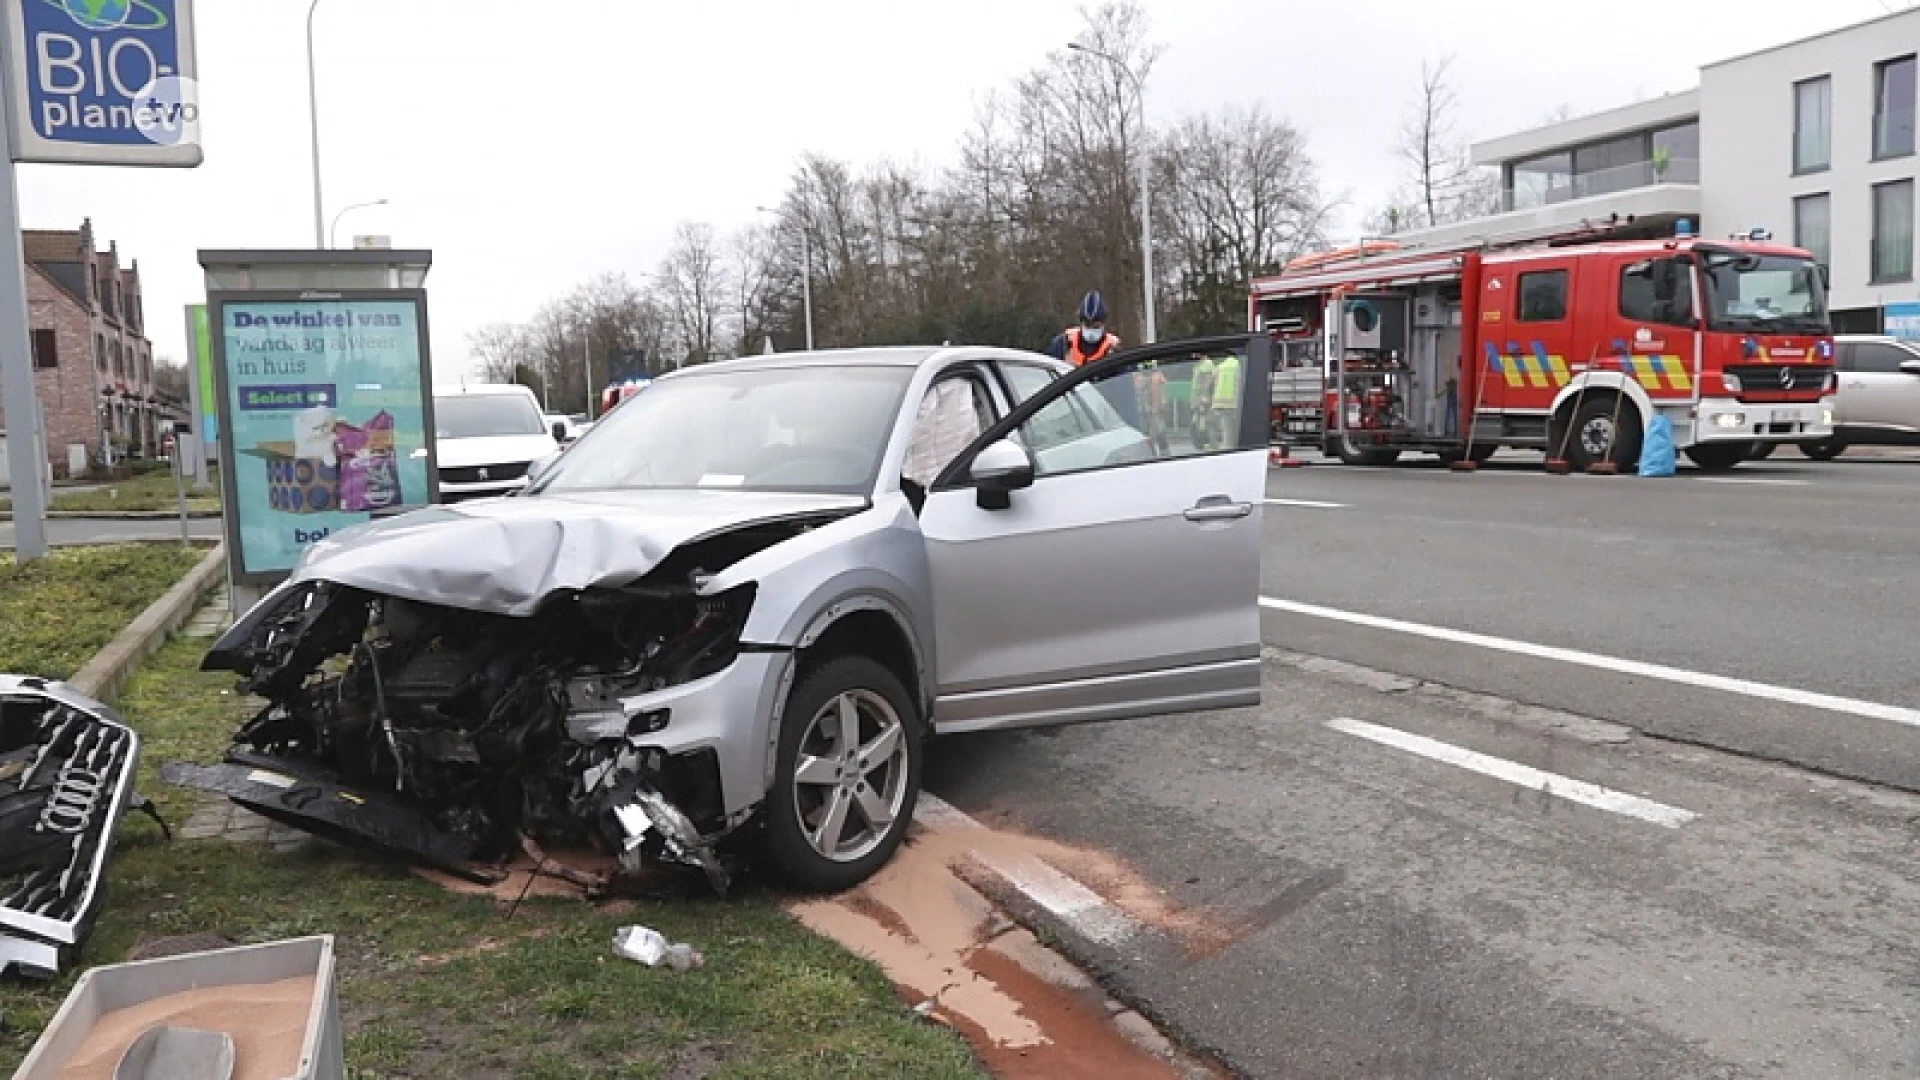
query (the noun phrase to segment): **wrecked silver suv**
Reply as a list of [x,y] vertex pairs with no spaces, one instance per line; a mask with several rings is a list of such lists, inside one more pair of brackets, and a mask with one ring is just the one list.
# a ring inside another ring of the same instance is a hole
[[1194,344],[1135,351],[1076,372],[1036,354],[984,349],[889,349],[772,356],[705,366],[660,378],[537,473],[525,493],[376,520],[316,542],[293,573],[215,644],[203,666],[236,672],[268,705],[239,732],[222,766],[170,766],[168,778],[221,792],[281,820],[453,869],[509,854],[522,840],[600,846],[631,867],[650,857],[699,866],[724,890],[737,837],[751,833],[789,880],[807,889],[845,889],[877,871],[899,843],[916,803],[926,734],[1241,706],[1258,702],[1258,567],[1265,474],[1265,339],[1232,338],[1200,345],[1243,366],[1247,403],[1215,402],[1207,439],[1189,439],[1165,391],[1200,359]]

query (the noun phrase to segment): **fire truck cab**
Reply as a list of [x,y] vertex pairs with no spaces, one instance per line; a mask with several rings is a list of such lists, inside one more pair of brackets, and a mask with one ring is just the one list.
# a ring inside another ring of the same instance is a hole
[[1578,468],[1611,459],[1623,470],[1636,465],[1644,432],[1657,416],[1670,421],[1675,445],[1702,469],[1729,469],[1754,453],[1757,443],[1818,442],[1830,437],[1835,379],[1824,273],[1808,252],[1772,243],[1761,229],[1723,243],[1684,235],[1669,239],[1621,240],[1578,234],[1502,248],[1358,250],[1253,281],[1249,307],[1251,327],[1276,339],[1273,435],[1282,446],[1315,445],[1351,464],[1385,465],[1409,451],[1484,460],[1501,447],[1541,450]]

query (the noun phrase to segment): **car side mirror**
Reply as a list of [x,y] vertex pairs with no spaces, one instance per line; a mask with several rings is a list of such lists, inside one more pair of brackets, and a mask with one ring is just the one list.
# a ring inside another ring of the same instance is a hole
[[1910,375],[1920,376],[1920,358],[1900,361],[1899,370]]
[[1010,492],[1032,486],[1035,478],[1035,463],[1030,451],[1013,439],[1002,439],[981,450],[970,465],[969,474],[976,487],[976,503],[981,509],[1004,510],[1011,506]]
[[564,443],[568,441],[568,431],[566,423],[555,421],[551,428],[551,434],[554,440],[559,443]]

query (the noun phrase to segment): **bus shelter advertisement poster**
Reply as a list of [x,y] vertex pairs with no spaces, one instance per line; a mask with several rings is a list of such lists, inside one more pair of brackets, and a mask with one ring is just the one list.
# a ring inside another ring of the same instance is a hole
[[430,502],[427,410],[421,350],[421,313],[417,301],[409,300],[228,301],[220,307],[224,375],[241,567],[248,575],[291,571],[305,546],[342,529],[368,520],[373,512]]

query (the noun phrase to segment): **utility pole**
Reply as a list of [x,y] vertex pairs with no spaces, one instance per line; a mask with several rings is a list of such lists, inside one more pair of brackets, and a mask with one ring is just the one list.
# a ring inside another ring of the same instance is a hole
[[[815,345],[812,295],[811,290],[811,248],[810,233],[804,221],[800,223],[803,261],[802,273],[805,350],[812,351]],[[780,211],[773,208],[760,206],[755,208],[760,212],[779,215]]]
[[320,0],[311,0],[306,22],[306,37],[309,83],[313,207],[315,248],[320,249],[327,247],[322,198],[320,140],[318,130],[317,85],[313,31],[314,15]]
[[594,418],[593,407],[594,395],[591,388],[592,381],[590,351],[590,339],[591,322],[583,331],[583,395],[585,399],[585,413],[590,421]]
[[[9,160],[0,163],[0,276],[0,403],[4,404],[10,474],[15,556],[22,565],[47,553],[45,529],[46,491],[42,484],[47,458],[35,381],[26,286],[25,256],[19,217],[17,167]],[[0,147],[9,143],[12,109],[0,109]]]

